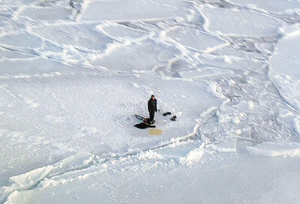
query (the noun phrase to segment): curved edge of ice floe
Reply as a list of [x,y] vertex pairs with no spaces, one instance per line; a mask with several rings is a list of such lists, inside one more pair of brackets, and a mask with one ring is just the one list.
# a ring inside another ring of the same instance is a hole
[[290,157],[295,157],[300,158],[300,143],[281,143],[283,144],[276,143],[266,142],[268,143],[264,143],[254,146],[250,146],[246,147],[247,151],[251,154],[253,155],[257,155],[269,157],[285,157],[283,158]]
[[[300,28],[293,26],[287,26],[279,28],[280,35],[283,36],[279,40],[276,48],[274,53],[270,60],[270,64],[268,73],[268,77],[270,81],[271,81],[278,92],[280,96],[285,102],[289,106],[294,110],[299,111],[300,105],[299,98],[296,93],[297,89],[295,88],[300,82],[298,79],[299,72],[296,71],[299,65],[296,61],[292,60],[298,56],[293,54],[298,52],[299,48],[297,46],[293,46],[299,41],[300,35]],[[284,65],[285,69],[281,69]]]
[[200,15],[202,19],[202,29],[207,32],[210,33],[209,31],[209,27],[210,23],[209,18],[207,18],[200,7],[198,8],[196,8]]
[[281,39],[286,39],[292,37],[294,37],[300,35],[300,31],[299,27],[293,26],[284,26],[280,28],[279,29],[278,33],[284,37]]

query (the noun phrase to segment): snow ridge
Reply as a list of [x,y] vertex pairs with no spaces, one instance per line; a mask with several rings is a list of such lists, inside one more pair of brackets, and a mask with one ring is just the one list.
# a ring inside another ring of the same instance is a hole
[[54,165],[50,165],[36,169],[21,175],[15,176],[10,178],[11,185],[8,187],[4,187],[0,190],[2,191],[1,202],[4,202],[6,199],[9,200],[9,196],[14,194],[15,192],[33,189],[35,187],[40,184],[43,180],[47,179],[51,179],[53,177],[57,176],[74,171],[89,167],[93,163],[94,155],[87,153],[79,153],[77,154],[62,160]]
[[[287,1],[275,0],[271,3],[258,0],[216,0],[212,1],[150,0],[113,0],[28,1],[14,0],[0,3],[0,167],[0,203],[59,203],[121,203],[194,203],[200,199],[203,203],[273,203],[278,200],[299,201],[298,172],[295,160],[299,157],[300,109],[299,78],[299,42],[300,2],[295,0]],[[138,130],[133,126],[138,122],[133,114],[148,115],[146,103],[151,94],[157,95],[159,109],[171,112],[178,117],[175,122],[162,115],[160,110],[155,117],[157,128],[164,133],[159,136],[152,136],[145,130]],[[251,167],[253,171],[250,178],[239,162]],[[279,167],[272,172],[270,167]]]

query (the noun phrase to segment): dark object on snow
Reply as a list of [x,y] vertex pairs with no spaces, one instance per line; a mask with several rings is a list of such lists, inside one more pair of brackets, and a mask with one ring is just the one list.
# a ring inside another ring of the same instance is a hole
[[156,126],[148,124],[149,123],[143,123],[145,122],[134,125],[136,127],[140,129],[153,128],[157,127]]
[[171,118],[172,121],[176,121],[177,117],[176,115]]
[[150,121],[150,119],[144,117],[139,115],[135,114],[136,118],[143,121],[144,122],[134,125],[134,126],[140,129],[153,128],[157,127],[153,125],[152,124],[156,121],[152,120],[154,121]]
[[144,123],[149,124],[150,124],[150,125],[155,123],[156,121],[155,120],[151,120],[148,118],[147,118],[143,120]]
[[162,114],[164,115],[163,116],[171,115],[171,112],[166,112]]
[[138,120],[142,120],[144,123],[153,124],[157,121],[153,120],[152,121],[148,118],[146,118],[142,116],[135,114],[135,115]]

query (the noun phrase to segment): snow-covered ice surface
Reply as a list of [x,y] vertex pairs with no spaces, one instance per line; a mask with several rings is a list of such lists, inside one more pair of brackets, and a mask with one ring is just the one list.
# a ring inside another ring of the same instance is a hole
[[[0,8],[0,203],[24,204],[29,203],[214,203],[299,203],[300,157],[300,4],[298,0],[143,0],[1,0]],[[156,95],[160,111],[156,114],[156,128],[163,131],[163,135],[152,135],[148,131],[135,128],[134,124],[139,123],[134,114],[147,115],[147,101],[152,93]],[[169,120],[172,115],[177,115],[177,122]],[[170,116],[162,116],[165,111],[173,112]]]

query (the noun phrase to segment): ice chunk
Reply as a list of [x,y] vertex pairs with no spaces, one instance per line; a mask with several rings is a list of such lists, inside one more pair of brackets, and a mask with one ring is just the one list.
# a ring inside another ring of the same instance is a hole
[[276,143],[266,142],[268,143],[264,143],[254,146],[255,147],[248,146],[247,148],[248,152],[254,155],[259,155],[271,157],[279,157],[277,156],[284,157],[300,157],[300,144],[298,143]]
[[205,145],[201,145],[200,147],[192,150],[184,157],[180,157],[179,160],[179,162],[180,164],[189,166],[194,164],[195,163],[200,161],[204,154],[203,146]]
[[75,155],[73,155],[55,164],[51,173],[49,176],[51,176],[74,170],[84,168],[88,166],[93,162],[94,156],[93,154],[83,152]]
[[14,183],[15,184],[11,187],[15,190],[28,189],[32,187],[37,184],[43,179],[52,171],[53,167],[54,166],[45,166],[47,167],[42,167],[26,173],[21,175],[15,176],[10,178],[10,182]]

